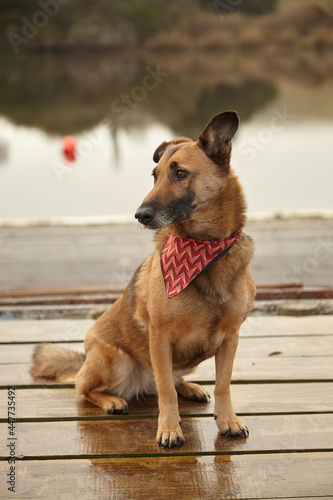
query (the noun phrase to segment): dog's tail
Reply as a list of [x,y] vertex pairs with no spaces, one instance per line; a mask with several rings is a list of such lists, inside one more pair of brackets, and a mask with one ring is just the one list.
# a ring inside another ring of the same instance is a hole
[[85,359],[85,354],[58,347],[52,344],[42,343],[37,346],[33,354],[33,365],[30,371],[30,373],[34,379],[42,379],[54,382],[74,382],[76,375],[84,363]]

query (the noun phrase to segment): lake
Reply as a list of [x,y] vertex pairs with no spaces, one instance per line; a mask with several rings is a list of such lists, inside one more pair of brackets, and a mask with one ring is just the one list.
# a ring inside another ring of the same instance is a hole
[[[185,136],[196,139],[212,115],[231,108],[238,112],[242,123],[233,142],[232,165],[240,177],[245,190],[250,214],[262,216],[291,213],[332,214],[333,159],[333,62],[330,53],[273,54],[252,54],[242,55],[220,53],[142,54],[117,54],[113,52],[63,55],[2,55],[0,75],[0,216],[2,220],[77,218],[101,220],[131,220],[135,211],[152,186],[153,152],[160,143],[178,136]],[[62,139],[72,134],[77,140],[77,153],[75,162],[67,162],[62,151]]]

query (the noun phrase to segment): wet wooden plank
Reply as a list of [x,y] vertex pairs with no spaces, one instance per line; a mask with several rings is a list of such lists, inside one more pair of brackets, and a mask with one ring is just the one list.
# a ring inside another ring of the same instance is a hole
[[[236,382],[245,381],[287,381],[291,382],[302,381],[329,381],[333,380],[332,357],[291,357],[287,358],[276,356],[265,358],[238,358],[236,356],[233,373],[232,380]],[[200,375],[204,375],[203,381],[211,378],[215,379],[215,372],[211,360],[208,360],[201,364],[201,371],[196,374],[189,375],[189,380],[191,376],[197,380],[201,380]],[[208,364],[203,367],[204,363]]]
[[[78,457],[85,458],[106,456],[163,454],[183,454],[192,453],[196,454],[285,452],[300,451],[333,451],[333,414],[317,414],[307,415],[247,416],[244,420],[250,431],[250,437],[234,439],[218,435],[217,427],[213,418],[206,417],[182,419],[182,428],[186,441],[185,445],[171,450],[156,445],[155,438],[157,427],[157,419],[134,419],[39,422],[25,422],[17,423],[16,433],[18,453],[27,458],[34,459],[41,457],[73,458]],[[8,454],[7,441],[0,442],[0,456],[5,459]],[[8,423],[0,423],[1,435],[7,435]]]
[[[250,415],[275,413],[279,414],[288,413],[307,413],[333,412],[333,383],[297,383],[293,384],[285,383],[283,384],[256,384],[232,385],[231,390],[234,407],[237,413]],[[81,398],[76,399],[74,389],[68,388],[40,388],[36,389],[16,389],[17,410],[16,415],[17,419],[74,419],[99,417],[109,418],[103,410]],[[214,409],[214,386],[206,384],[205,388],[211,394],[211,401],[205,404],[187,400],[179,396],[179,406],[181,415],[213,415]],[[129,417],[146,416],[156,416],[158,412],[157,399],[153,396],[140,401],[129,401]],[[0,390],[0,419],[7,420],[7,390]]]
[[[333,453],[302,453],[300,454],[277,454],[244,456],[158,457],[83,460],[35,461],[16,461],[16,493],[6,497],[25,499],[32,498],[60,498],[64,500],[72,500],[74,491],[76,497],[85,500],[110,498],[114,499],[175,500],[201,500],[232,499],[305,498],[330,497],[332,491]],[[4,484],[8,467],[7,462],[0,463],[2,494],[6,495],[7,488]]]
[[[311,336],[304,338],[295,337],[279,338],[272,337],[268,338],[240,338],[237,354],[237,358],[256,358],[272,356],[286,357],[321,356],[333,356],[333,336],[325,335],[320,335],[316,336]],[[1,346],[0,353],[0,364],[9,363],[30,363],[32,358],[33,351],[38,344],[6,344]],[[58,346],[80,352],[84,352],[83,342],[69,342],[65,343],[54,343]]]
[[[93,320],[69,319],[56,319],[52,320],[9,320],[0,322],[0,343],[16,342],[35,342],[52,341],[56,342],[79,341],[83,341],[87,331],[94,322]],[[258,336],[305,336],[317,334],[322,335],[333,335],[333,316],[294,317],[251,315],[241,327],[241,336],[245,337]]]
[[[233,373],[232,379],[234,383],[253,382],[290,382],[311,381],[324,382],[333,381],[332,357],[294,357],[286,358],[278,356],[264,358],[236,358]],[[0,388],[5,388],[9,385],[21,386],[48,385],[57,385],[61,386],[63,384],[49,384],[42,381],[34,381],[29,372],[30,364],[9,364],[0,365]],[[203,383],[211,383],[215,381],[215,370],[214,359],[208,359],[200,364],[194,372],[186,376],[187,380]]]
[[241,329],[242,336],[285,336],[294,335],[304,336],[316,334],[320,334],[324,335],[328,334],[333,335],[333,317],[329,315],[302,317],[280,316],[271,316],[258,314],[254,314],[249,316],[242,326]]
[[83,341],[90,326],[94,324],[94,320],[66,320],[58,319],[56,320],[9,320],[0,322],[0,343],[38,342],[49,341],[66,342],[79,341]]
[[333,335],[310,335],[306,337],[295,336],[281,337],[244,338],[240,338],[237,353],[237,357],[245,357],[254,358],[272,356],[294,357],[315,356],[333,356]]

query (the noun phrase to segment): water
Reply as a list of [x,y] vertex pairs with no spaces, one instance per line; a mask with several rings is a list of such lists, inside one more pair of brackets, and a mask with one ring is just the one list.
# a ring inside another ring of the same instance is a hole
[[[181,135],[196,139],[210,117],[221,110],[236,109],[241,119],[241,126],[234,140],[232,163],[245,187],[249,213],[276,214],[290,211],[319,212],[332,210],[333,158],[333,65],[329,54],[321,55],[320,66],[316,54],[291,55],[287,57],[249,55],[241,58],[233,55],[207,54],[160,55],[146,57],[77,54],[69,56],[22,56],[18,59],[3,56],[0,73],[0,219],[42,219],[68,217],[100,218],[132,218],[135,211],[152,186],[153,151],[161,142]],[[76,135],[79,155],[74,163],[66,163],[61,147],[62,139],[67,134]]]

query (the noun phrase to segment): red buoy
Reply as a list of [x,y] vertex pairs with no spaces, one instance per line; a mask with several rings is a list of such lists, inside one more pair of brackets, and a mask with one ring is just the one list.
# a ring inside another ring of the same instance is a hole
[[65,156],[65,157],[68,162],[74,162],[76,158],[76,141],[75,137],[71,136],[66,136],[63,138],[62,145],[63,152]]

